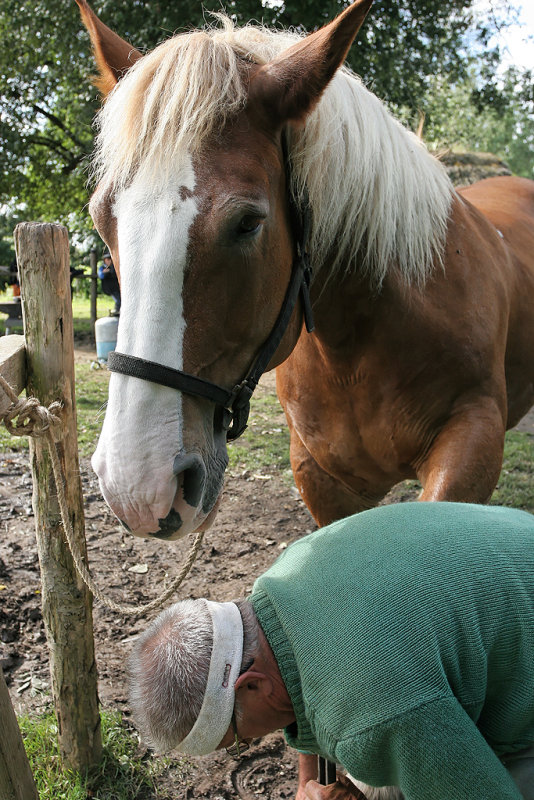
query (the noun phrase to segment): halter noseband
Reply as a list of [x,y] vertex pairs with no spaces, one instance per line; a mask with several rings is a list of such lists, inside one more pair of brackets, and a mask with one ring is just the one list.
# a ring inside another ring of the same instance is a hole
[[215,404],[220,411],[221,426],[227,431],[227,440],[235,440],[246,430],[250,407],[250,400],[260,378],[281,342],[300,294],[302,299],[305,322],[308,333],[314,330],[313,317],[309,292],[311,273],[307,245],[311,224],[311,217],[307,200],[301,208],[296,204],[292,194],[289,170],[289,160],[286,154],[285,159],[291,221],[295,235],[296,252],[294,257],[291,277],[281,309],[271,332],[267,338],[246,377],[230,391],[214,383],[184,372],[155,362],[113,351],[109,353],[107,363],[109,370],[172,388],[190,395],[206,398]]

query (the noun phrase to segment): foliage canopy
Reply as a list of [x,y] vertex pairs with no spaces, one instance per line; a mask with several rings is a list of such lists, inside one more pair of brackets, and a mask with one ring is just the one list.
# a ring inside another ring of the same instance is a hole
[[[92,120],[100,102],[89,78],[95,69],[88,36],[82,26],[75,0],[3,0],[0,12],[0,202],[14,209],[22,207],[25,218],[64,221],[70,229],[91,230],[85,207],[88,198],[86,165],[92,146]],[[376,0],[348,58],[353,67],[379,96],[398,108],[413,110],[424,107],[438,75],[446,86],[458,86],[468,80],[469,57],[462,50],[463,35],[473,22],[470,0]],[[169,34],[211,21],[209,11],[221,11],[221,0],[181,0],[180,4],[169,0],[94,0],[94,9],[109,26],[141,50],[151,49]],[[267,24],[311,30],[333,18],[347,4],[346,0],[286,0],[281,4],[262,4],[262,0],[228,0],[224,9],[240,23],[254,18]],[[497,54],[484,48],[491,31],[485,24],[478,24],[476,31],[483,48],[480,63],[491,77]],[[467,92],[482,109],[495,104],[495,97],[473,86]],[[9,215],[0,224],[0,249],[2,237],[13,221]],[[501,101],[509,108],[516,95],[500,91]]]

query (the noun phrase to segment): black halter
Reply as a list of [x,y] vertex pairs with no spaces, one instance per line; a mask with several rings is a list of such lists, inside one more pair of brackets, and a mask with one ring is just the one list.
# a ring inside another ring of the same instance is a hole
[[285,159],[291,221],[295,238],[295,252],[290,280],[281,309],[273,328],[245,378],[230,391],[214,383],[155,362],[113,351],[109,353],[107,364],[110,370],[176,389],[190,395],[202,397],[212,401],[220,409],[222,426],[227,432],[227,440],[235,440],[246,430],[250,407],[250,400],[260,378],[281,342],[300,294],[302,299],[305,322],[308,333],[314,330],[314,326],[309,291],[311,272],[307,247],[311,222],[310,210],[307,202],[301,207],[297,206],[292,195],[287,155]]

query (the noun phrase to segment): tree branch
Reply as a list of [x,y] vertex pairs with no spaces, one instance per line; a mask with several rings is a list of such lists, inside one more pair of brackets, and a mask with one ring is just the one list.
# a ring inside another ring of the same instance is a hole
[[70,131],[61,119],[51,112],[43,108],[36,104],[32,104],[32,108],[35,112],[43,115],[57,127],[65,133],[67,137],[71,139],[72,142],[82,149],[84,148],[84,144]]
[[56,153],[57,155],[64,156],[71,156],[71,151],[55,139],[41,135],[31,134],[24,138],[27,143],[42,145]]

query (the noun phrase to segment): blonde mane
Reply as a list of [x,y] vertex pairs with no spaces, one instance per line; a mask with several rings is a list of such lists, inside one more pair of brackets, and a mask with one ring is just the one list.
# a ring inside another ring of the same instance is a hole
[[[379,287],[391,265],[397,268],[408,283],[422,283],[435,263],[441,261],[453,188],[442,165],[430,155],[419,139],[400,125],[379,101],[348,68],[340,69],[302,128],[289,130],[289,147],[294,185],[293,192],[298,200],[307,188],[313,219],[310,249],[315,271],[327,261],[333,262],[332,272],[347,264],[365,270],[373,284]],[[220,15],[221,27],[180,34],[166,41],[134,65],[109,96],[97,118],[98,130],[93,172],[97,181],[112,183],[116,189],[124,188],[140,168],[152,171],[186,153],[199,153],[213,131],[218,131],[244,107],[247,97],[247,62],[265,63],[299,39],[298,34],[274,31],[251,24],[237,29],[228,18]]]

